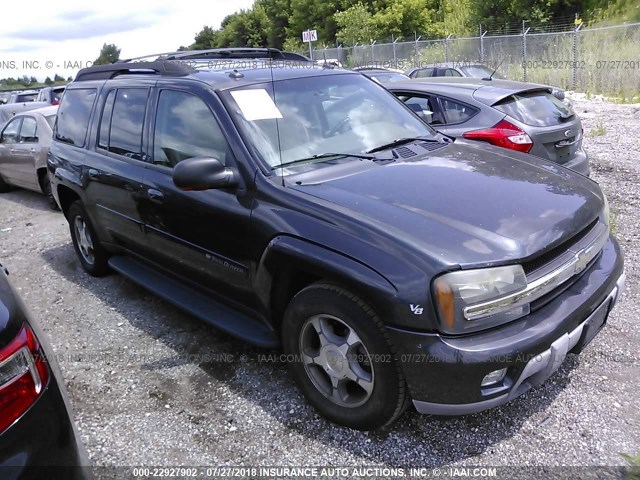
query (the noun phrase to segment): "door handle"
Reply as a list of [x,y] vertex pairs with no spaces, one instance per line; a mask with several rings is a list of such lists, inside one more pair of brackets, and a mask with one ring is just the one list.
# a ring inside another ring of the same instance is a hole
[[90,168],[87,173],[88,173],[88,177],[92,180],[98,180],[100,177],[100,173],[98,170],[91,168]]
[[155,203],[161,204],[164,200],[164,195],[161,191],[154,189],[148,189],[147,191],[147,195],[150,200]]

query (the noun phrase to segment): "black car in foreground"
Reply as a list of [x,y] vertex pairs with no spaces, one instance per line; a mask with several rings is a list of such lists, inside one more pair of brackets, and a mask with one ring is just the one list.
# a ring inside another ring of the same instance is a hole
[[7,270],[0,265],[0,479],[31,479],[54,478],[77,479],[90,478],[90,473],[86,468],[88,462],[84,448],[79,441],[71,416],[66,390],[56,362],[43,333],[30,316],[10,284]]
[[547,160],[493,146],[458,145],[430,128],[403,103],[377,83],[357,73],[281,62],[279,50],[253,50],[249,68],[215,68],[217,56],[229,60],[233,50],[176,53],[147,63],[118,63],[80,71],[61,102],[48,164],[53,192],[69,223],[71,237],[81,265],[90,275],[101,276],[111,268],[222,330],[261,347],[283,347],[294,379],[311,404],[332,421],[357,429],[374,429],[394,421],[411,401],[423,413],[454,415],[476,412],[505,403],[552,376],[569,352],[579,353],[602,328],[624,285],[623,260],[617,241],[610,235],[608,203],[597,183]]

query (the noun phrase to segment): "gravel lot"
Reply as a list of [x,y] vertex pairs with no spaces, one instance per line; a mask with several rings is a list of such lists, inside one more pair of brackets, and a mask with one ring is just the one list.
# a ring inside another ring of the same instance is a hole
[[71,245],[67,224],[61,214],[48,211],[44,196],[19,190],[0,196],[0,255],[27,304],[49,334],[69,387],[79,430],[93,462],[98,465],[251,465],[416,466],[429,467],[473,465],[623,465],[619,452],[640,452],[640,337],[637,313],[640,309],[640,165],[638,158],[640,131],[640,106],[623,106],[575,97],[575,108],[584,121],[587,148],[592,160],[593,178],[603,185],[616,215],[617,233],[626,256],[628,290],[610,317],[608,326],[581,356],[569,355],[559,372],[546,383],[505,406],[484,413],[450,419],[422,416],[411,410],[388,429],[368,434],[336,427],[321,419],[305,402],[289,378],[284,364],[263,356],[278,353],[253,348],[213,330],[118,275],[96,280],[83,273]]

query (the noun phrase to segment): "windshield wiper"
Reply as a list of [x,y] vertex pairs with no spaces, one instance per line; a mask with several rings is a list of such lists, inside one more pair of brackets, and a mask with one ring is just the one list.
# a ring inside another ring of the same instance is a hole
[[441,143],[441,140],[436,138],[420,137],[407,137],[403,138],[397,139],[389,143],[385,144],[379,146],[366,151],[365,153],[369,154],[388,149],[412,142],[419,141],[432,142],[436,142]]
[[318,154],[308,157],[286,162],[272,168],[272,170],[281,168],[292,165],[328,158],[343,158],[350,157],[364,160],[381,161],[394,161],[396,158],[380,158],[374,155],[370,155],[351,153],[336,153],[328,152],[326,153]]

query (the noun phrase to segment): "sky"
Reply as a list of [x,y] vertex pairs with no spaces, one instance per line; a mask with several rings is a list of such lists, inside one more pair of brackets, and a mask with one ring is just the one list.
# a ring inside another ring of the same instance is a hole
[[97,58],[104,43],[114,44],[121,49],[121,59],[176,50],[181,46],[187,46],[193,43],[195,35],[205,26],[218,27],[225,16],[251,6],[254,0],[178,0],[110,0],[93,4],[84,0],[62,0],[58,2],[31,0],[23,7],[15,2],[11,2],[12,7],[3,7],[3,25],[0,31],[0,78],[25,76],[34,76],[41,81],[57,73],[65,77],[72,76],[81,68]]

